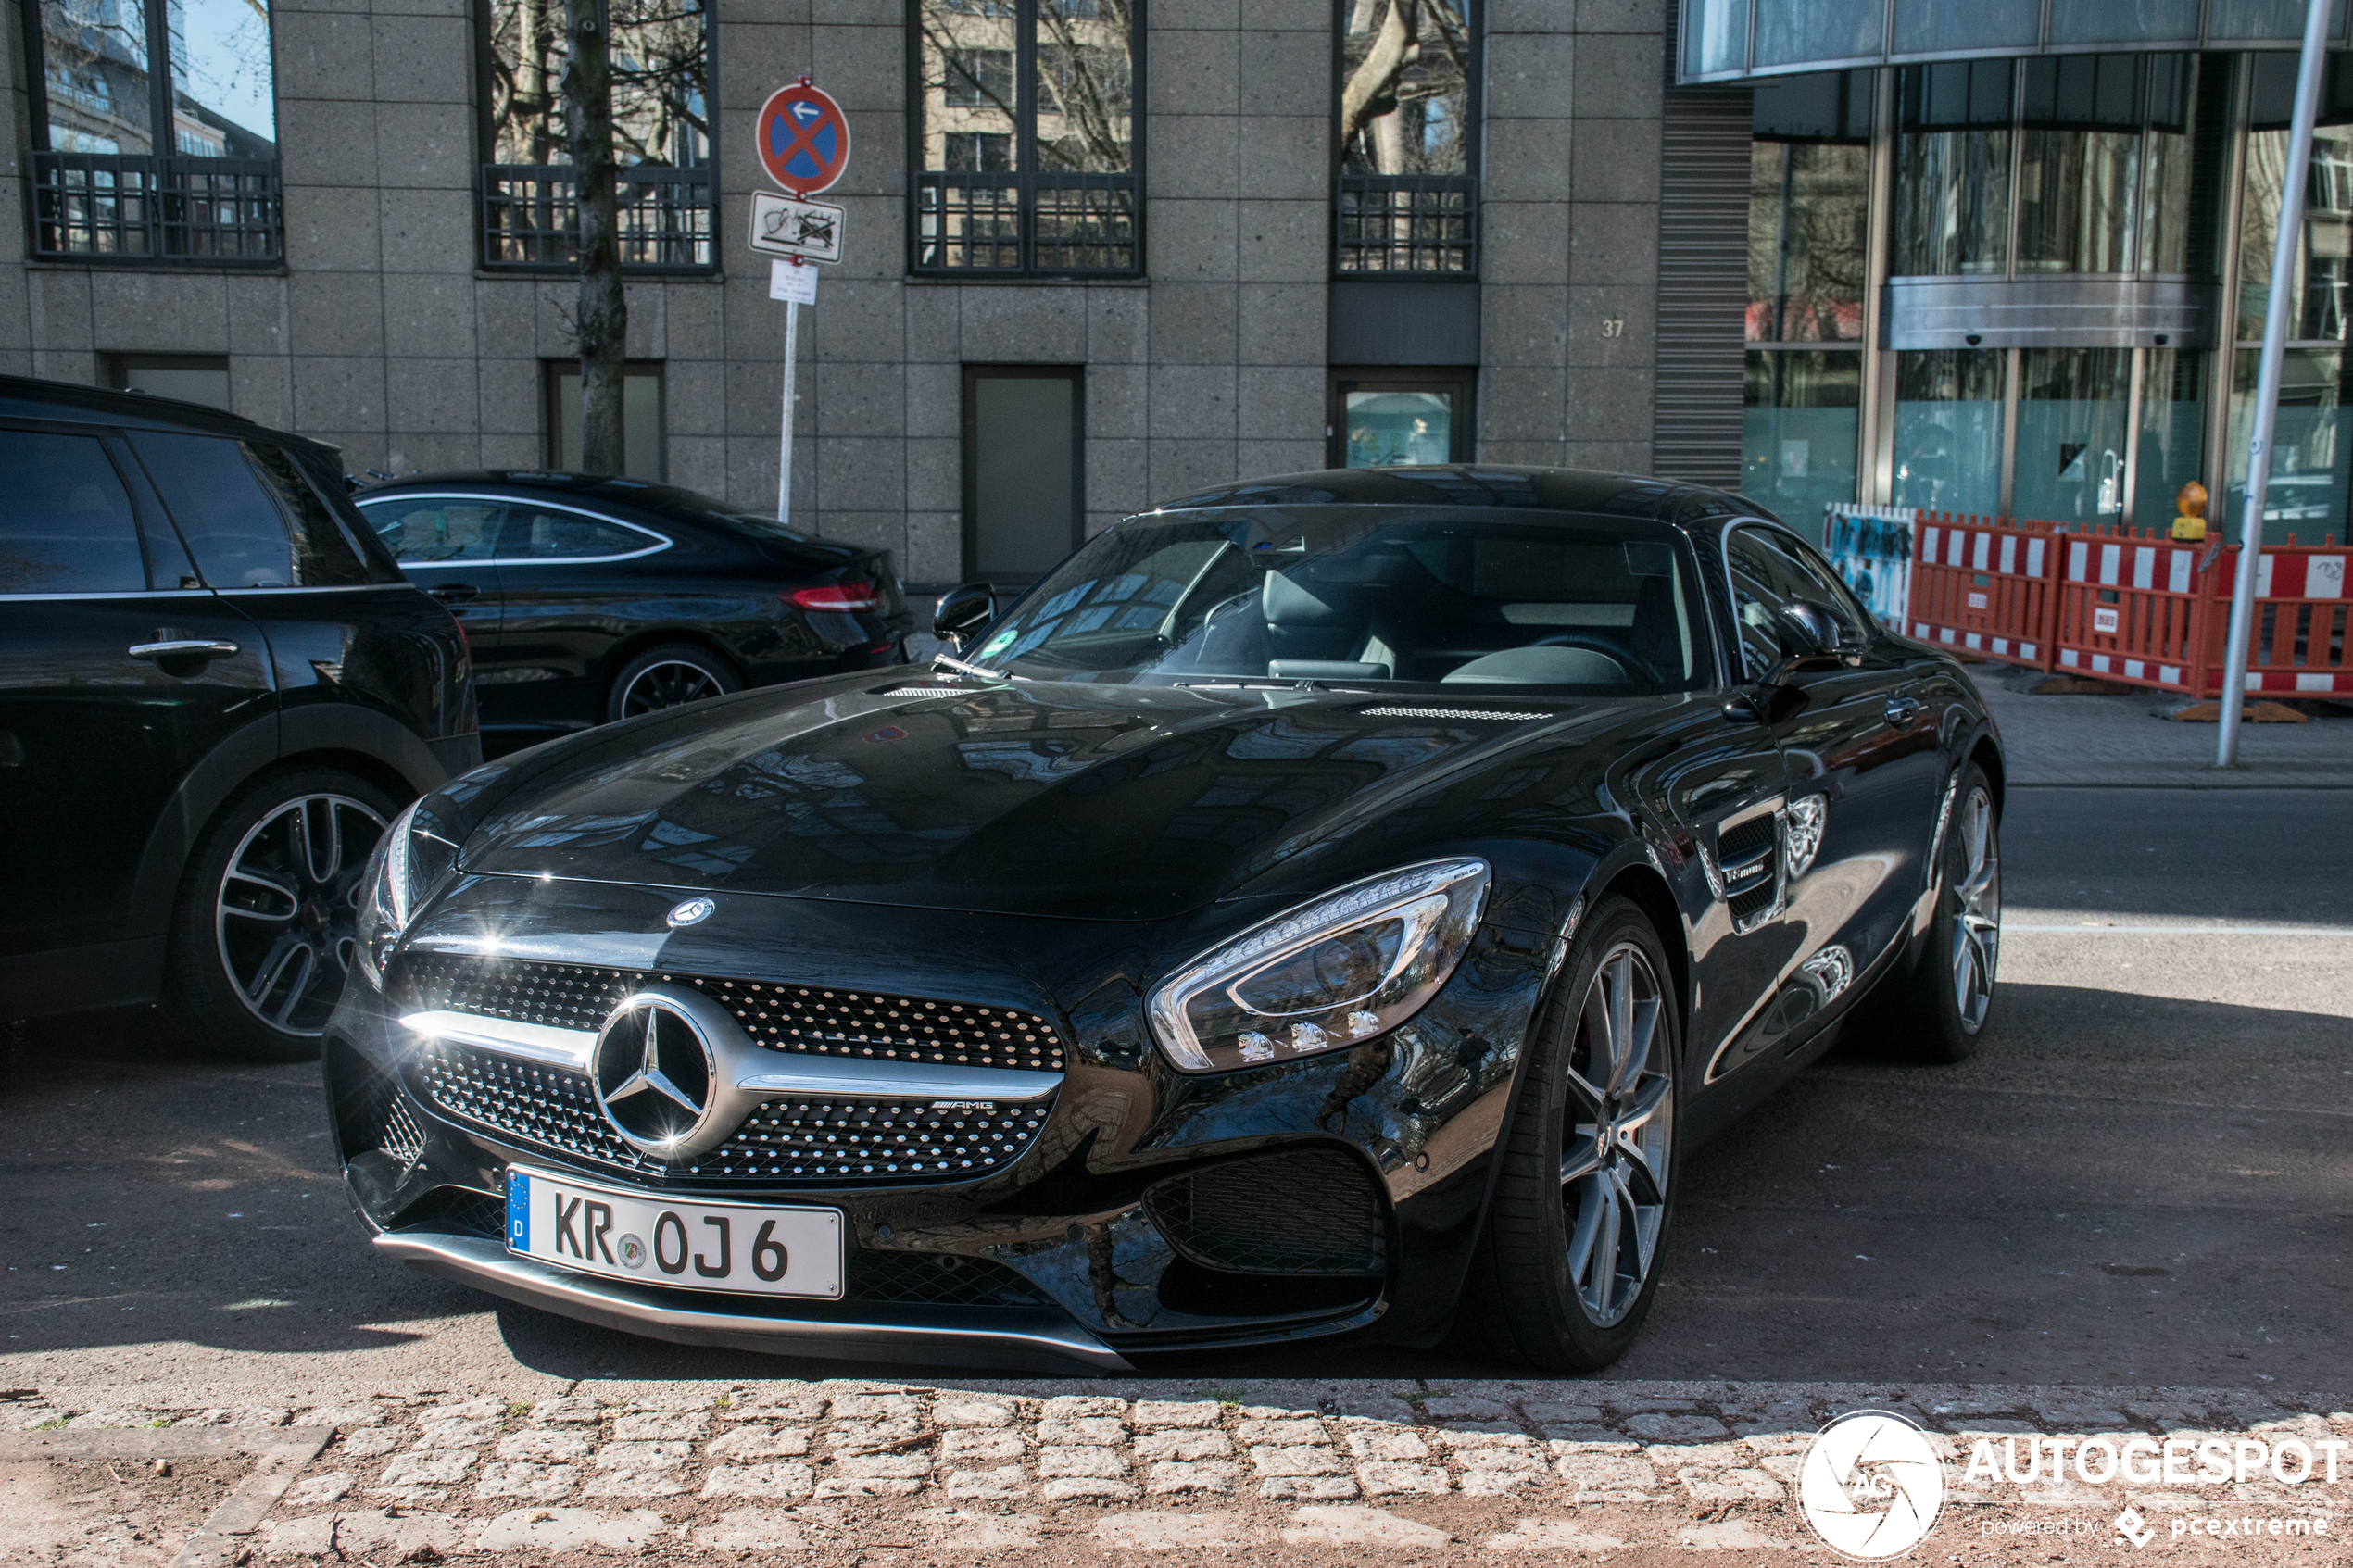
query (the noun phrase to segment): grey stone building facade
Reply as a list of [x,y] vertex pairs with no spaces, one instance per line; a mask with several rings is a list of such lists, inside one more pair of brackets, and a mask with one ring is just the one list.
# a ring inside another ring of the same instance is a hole
[[[751,151],[755,111],[771,90],[808,73],[849,110],[856,146],[846,178],[824,197],[848,208],[846,254],[804,317],[795,521],[841,538],[894,546],[911,582],[951,582],[964,571],[965,365],[1083,368],[1084,512],[1089,531],[1150,501],[1238,475],[1323,467],[1328,445],[1335,90],[1334,0],[1150,0],[1136,77],[1143,174],[1141,276],[1051,280],[920,276],[910,268],[908,0],[719,0],[712,43],[716,267],[698,276],[632,277],[629,357],[660,367],[662,475],[753,508],[774,502],[784,307],[768,299],[768,265],[744,244],[749,194],[769,187]],[[569,353],[570,282],[484,265],[481,31],[466,0],[281,0],[272,16],[283,256],[259,267],[104,255],[33,257],[37,116],[26,8],[6,7],[11,111],[0,124],[0,367],[77,383],[133,380],[141,364],[225,360],[227,399],[237,412],[341,445],[354,472],[544,466],[554,459],[547,368]],[[1650,333],[1667,15],[1655,0],[1489,0],[1484,20],[1484,187],[1472,340],[1454,323],[1450,359],[1477,370],[1475,453],[1488,459],[1645,468],[1650,459]]]
[[[846,107],[856,149],[840,184],[847,247],[803,320],[793,484],[796,523],[895,551],[911,583],[1013,576],[1131,509],[1239,476],[1403,458],[1593,466],[1738,485],[1794,518],[1843,499],[2160,522],[2180,481],[2201,475],[2226,503],[2247,333],[2284,139],[2275,103],[2294,7],[2265,0],[2179,0],[2157,8],[2007,0],[1978,16],[1923,0],[671,0],[698,31],[640,92],[633,257],[631,471],[774,508],[785,314],[747,237],[762,99],[806,74]],[[563,272],[564,183],[527,111],[547,83],[517,42],[555,0],[278,0],[258,33],[226,0],[28,0],[1,9],[10,95],[0,127],[0,369],[199,395],[342,446],[354,472],[562,466],[572,281]],[[2353,78],[2337,71],[2325,110],[2285,428],[2302,496],[2340,529],[2353,494],[2347,219],[2353,211]],[[606,0],[633,49],[652,58],[650,0]],[[2153,213],[2189,216],[2131,249]]]

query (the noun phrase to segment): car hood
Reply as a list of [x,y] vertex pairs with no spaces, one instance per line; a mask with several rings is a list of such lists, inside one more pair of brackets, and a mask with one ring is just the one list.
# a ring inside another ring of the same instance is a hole
[[[868,676],[859,683],[748,694],[546,747],[504,790],[489,789],[468,818],[462,861],[470,872],[1092,920],[1164,920],[1234,893],[1277,862],[1312,847],[1327,852],[1372,825],[1391,859],[1432,852],[1404,803],[1445,778],[1586,727],[1606,705],[1471,703],[1466,710],[1318,693],[1210,691],[1045,683],[906,695]],[[1476,825],[1453,820],[1448,839]]]

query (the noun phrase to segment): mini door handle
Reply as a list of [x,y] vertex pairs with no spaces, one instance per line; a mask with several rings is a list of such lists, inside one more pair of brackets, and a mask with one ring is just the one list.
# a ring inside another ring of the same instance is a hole
[[130,657],[145,661],[190,658],[206,659],[233,657],[240,652],[240,645],[233,641],[208,639],[175,639],[133,645],[126,650]]
[[1918,717],[1922,705],[1916,699],[1906,696],[1894,698],[1887,702],[1884,711],[1888,721],[1898,726],[1907,726]]
[[444,603],[461,603],[477,597],[479,591],[474,585],[467,583],[450,583],[430,589],[430,596]]

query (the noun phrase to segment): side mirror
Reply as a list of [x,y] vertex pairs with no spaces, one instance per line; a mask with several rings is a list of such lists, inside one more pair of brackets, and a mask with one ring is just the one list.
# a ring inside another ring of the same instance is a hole
[[1834,657],[1855,640],[1840,617],[1831,608],[1813,602],[1799,600],[1785,605],[1778,613],[1776,629],[1785,658],[1798,660]]
[[957,654],[963,654],[972,637],[996,617],[996,597],[992,587],[986,583],[968,583],[952,588],[940,596],[935,605],[933,632],[949,643]]

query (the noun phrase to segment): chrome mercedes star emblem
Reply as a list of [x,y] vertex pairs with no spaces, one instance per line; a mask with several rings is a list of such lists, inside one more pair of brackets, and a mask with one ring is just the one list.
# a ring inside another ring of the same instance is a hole
[[640,993],[628,997],[609,1016],[598,1035],[591,1064],[595,1096],[608,1122],[630,1145],[664,1160],[698,1151],[716,1086],[718,1064],[710,1039],[684,1005],[663,995]]
[[708,918],[715,909],[715,901],[708,897],[694,897],[679,903],[668,912],[667,924],[674,928],[697,923]]

